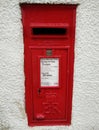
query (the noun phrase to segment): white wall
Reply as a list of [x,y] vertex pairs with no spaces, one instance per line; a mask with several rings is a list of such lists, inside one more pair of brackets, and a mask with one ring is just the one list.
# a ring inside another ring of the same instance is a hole
[[[99,130],[99,0],[56,0],[30,0],[32,1],[26,0],[0,0],[0,130]],[[27,118],[25,113],[24,94],[24,66],[23,62],[24,62],[24,51],[22,28],[21,17],[21,13],[19,5],[20,2],[28,2],[32,3],[37,2],[37,3],[41,2],[41,3],[45,2],[54,3],[74,3],[79,2],[80,4],[77,9],[77,25],[76,30],[75,53],[75,58],[74,81],[74,87],[73,102],[72,121],[72,125],[68,127],[69,126],[37,127],[28,127],[27,122]]]

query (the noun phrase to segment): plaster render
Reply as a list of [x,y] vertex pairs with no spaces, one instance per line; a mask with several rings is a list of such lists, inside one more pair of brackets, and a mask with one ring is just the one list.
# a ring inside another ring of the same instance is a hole
[[[99,130],[99,0],[82,0],[81,1],[77,0],[0,0],[0,130]],[[74,82],[73,99],[72,122],[71,126],[62,126],[32,127],[28,127],[26,114],[25,112],[24,95],[25,91],[24,80],[25,79],[24,72],[24,54],[23,33],[21,19],[21,13],[19,3],[25,3],[23,2],[32,3],[65,3],[72,4],[80,3],[77,9],[77,17],[76,30],[75,51],[75,55],[74,78]]]

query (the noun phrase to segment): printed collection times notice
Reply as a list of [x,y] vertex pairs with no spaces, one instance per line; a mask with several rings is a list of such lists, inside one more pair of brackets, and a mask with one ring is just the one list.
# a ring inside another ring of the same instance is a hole
[[48,87],[53,86],[59,86],[59,58],[41,58],[40,61],[40,72],[41,86],[43,87],[50,86]]

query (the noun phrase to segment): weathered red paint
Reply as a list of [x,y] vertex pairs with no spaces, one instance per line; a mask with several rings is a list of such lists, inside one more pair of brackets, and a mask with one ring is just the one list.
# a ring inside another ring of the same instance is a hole
[[[25,92],[26,110],[28,121],[29,126],[42,125],[70,125],[71,123],[72,98],[73,84],[73,78],[74,56],[74,52],[75,30],[75,23],[76,9],[76,5],[57,5],[37,4],[22,4],[21,7],[22,12],[22,16],[24,43],[24,59],[25,81]],[[40,59],[43,58],[58,58],[59,60],[59,85],[57,86],[51,86],[41,87],[40,66]],[[34,34],[33,30],[32,29],[35,28],[62,28],[67,30],[64,34],[53,35],[53,34],[46,35],[44,34],[40,35]],[[52,54],[47,56],[46,52],[47,50],[51,50]]]

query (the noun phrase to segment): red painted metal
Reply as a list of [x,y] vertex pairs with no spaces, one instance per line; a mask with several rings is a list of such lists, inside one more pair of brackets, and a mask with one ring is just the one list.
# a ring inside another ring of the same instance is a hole
[[[75,33],[76,5],[58,5],[36,4],[21,4],[22,18],[24,38],[24,60],[25,82],[25,93],[26,111],[28,119],[28,122],[29,126],[42,125],[70,125],[71,123],[72,100],[73,84],[73,79],[74,57],[74,51]],[[59,84],[56,86],[41,86],[41,72],[40,61],[42,58],[53,59],[58,59],[59,63]],[[43,34],[39,35],[33,33],[33,28],[62,28],[62,30],[66,29],[65,33],[61,34],[51,34],[47,35]],[[47,50],[51,50],[51,54],[49,55],[46,54]]]

